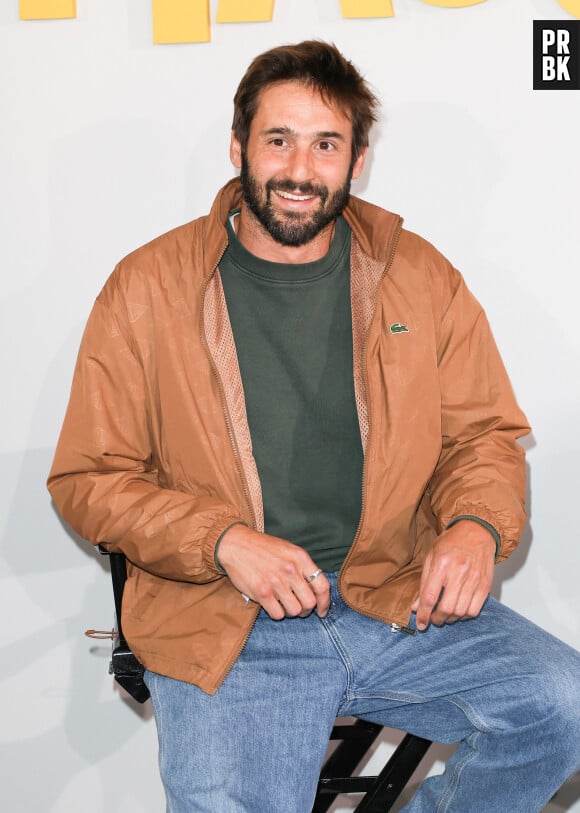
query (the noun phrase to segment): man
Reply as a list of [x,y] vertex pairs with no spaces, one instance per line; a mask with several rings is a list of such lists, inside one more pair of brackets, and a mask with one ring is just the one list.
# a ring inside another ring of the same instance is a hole
[[125,554],[130,565],[122,618],[130,645],[145,667],[159,734],[161,771],[170,811],[217,813],[308,813],[331,728],[336,715],[356,715],[442,742],[460,742],[443,775],[424,782],[405,811],[539,811],[578,764],[578,654],[489,597],[493,565],[513,551],[524,524],[524,455],[516,439],[528,431],[480,308],[456,270],[428,243],[403,229],[400,218],[349,195],[350,182],[362,172],[377,101],[356,69],[332,45],[308,41],[262,53],[249,67],[236,94],[230,159],[241,175],[219,192],[210,214],[161,237],[122,260],[96,301],[81,347],[68,411],[48,484],[59,511],[85,538]]

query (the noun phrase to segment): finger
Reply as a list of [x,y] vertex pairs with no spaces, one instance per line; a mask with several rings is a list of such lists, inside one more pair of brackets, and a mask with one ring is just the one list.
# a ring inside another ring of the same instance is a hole
[[420,595],[417,609],[416,620],[416,628],[420,631],[424,631],[429,625],[433,619],[433,614],[439,596],[441,591],[434,587],[430,586]]
[[452,591],[448,582],[446,588],[433,616],[433,624],[452,623],[460,619],[464,620],[476,617],[479,613],[489,593],[488,583],[486,579],[477,578],[472,574],[459,582],[455,582],[456,590]]
[[444,575],[431,567],[431,561],[428,557],[423,571],[417,604],[416,626],[419,631],[425,630],[430,622],[433,611],[437,604],[444,586]]
[[301,615],[304,610],[303,604],[292,591],[289,590],[276,596],[277,600],[281,606],[286,616],[293,617]]
[[256,591],[258,601],[271,617],[277,620],[285,616],[294,617],[299,615],[305,617],[313,610],[317,603],[315,594],[306,580],[289,565],[285,564],[282,568],[283,573],[269,574]]
[[285,588],[281,580],[277,579],[273,579],[264,581],[255,586],[253,598],[268,614],[274,620],[280,620],[284,618],[286,614],[286,606],[281,602],[284,598],[292,615],[298,614],[300,610],[298,606],[297,612],[293,612],[292,601],[290,597],[286,598],[290,591]]
[[314,590],[307,581],[300,577],[299,577],[297,581],[291,585],[293,592],[295,598],[299,604],[300,608],[298,613],[301,617],[305,617],[310,614],[317,605],[317,599]]
[[452,624],[459,620],[463,617],[453,613],[438,613],[436,610],[432,615],[431,619],[431,623],[437,626],[442,626],[445,624]]
[[466,619],[476,618],[480,613],[483,606],[489,595],[489,590],[483,587],[474,594],[468,608],[463,617]]
[[472,594],[464,585],[456,581],[451,582],[447,581],[439,600],[432,614],[431,619],[432,623],[438,625],[442,625],[446,623],[452,623],[462,616],[463,612],[467,611]]
[[282,620],[285,616],[285,612],[281,604],[273,597],[257,602],[273,620]]
[[325,617],[327,614],[330,607],[330,585],[327,578],[324,573],[320,573],[316,578],[309,583],[309,587],[314,594],[316,599],[316,611],[319,617]]

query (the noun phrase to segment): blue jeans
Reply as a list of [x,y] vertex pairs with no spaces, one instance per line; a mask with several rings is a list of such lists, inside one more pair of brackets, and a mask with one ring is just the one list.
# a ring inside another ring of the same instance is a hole
[[477,619],[434,628],[413,636],[391,632],[388,626],[356,613],[344,604],[336,588],[336,576],[331,574],[332,602],[328,617],[288,618],[274,622],[262,610],[244,651],[214,697],[195,687],[151,672],[146,673],[158,729],[160,767],[170,813],[307,813],[311,810],[321,766],[336,715],[360,717],[444,743],[461,742],[441,776],[425,779],[404,811],[410,813],[533,813],[542,809],[555,792],[580,764],[580,656],[572,649],[490,597]]

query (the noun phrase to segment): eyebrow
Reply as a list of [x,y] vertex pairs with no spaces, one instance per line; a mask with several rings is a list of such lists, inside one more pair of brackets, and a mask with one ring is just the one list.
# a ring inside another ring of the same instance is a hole
[[[273,135],[294,136],[298,135],[296,131],[289,127],[273,127],[261,132],[263,136]],[[313,134],[315,139],[333,139],[343,141],[345,140],[344,136],[338,131],[320,131]]]

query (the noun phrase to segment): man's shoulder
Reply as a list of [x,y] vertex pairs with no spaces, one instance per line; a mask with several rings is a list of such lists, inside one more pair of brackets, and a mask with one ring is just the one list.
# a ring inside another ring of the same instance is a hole
[[351,194],[343,214],[355,238],[364,252],[374,259],[379,261],[385,259],[389,256],[391,247],[396,240],[402,226],[403,220],[400,215],[396,214]]
[[148,298],[163,288],[173,288],[183,276],[184,272],[189,276],[193,276],[195,265],[192,249],[196,231],[201,226],[199,218],[165,232],[129,253],[119,261],[106,282],[98,298],[102,302],[112,302],[118,299],[130,301]]
[[356,196],[351,196],[344,214],[354,234],[364,251],[377,260],[390,258],[395,250],[399,259],[404,258],[416,265],[451,265],[442,253],[427,239],[403,226],[403,218],[398,214]]
[[215,265],[227,242],[225,226],[228,210],[237,201],[239,182],[234,178],[219,191],[209,212],[161,234],[128,254],[118,264],[114,274],[123,276],[150,275],[162,274],[166,277],[179,277],[186,273],[190,275],[206,275]]
[[208,217],[205,215],[173,228],[157,236],[129,253],[119,261],[118,266],[127,272],[131,269],[150,267],[163,262],[173,262],[180,254],[190,248],[198,232],[203,233],[203,221]]

